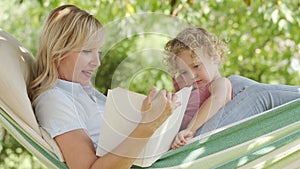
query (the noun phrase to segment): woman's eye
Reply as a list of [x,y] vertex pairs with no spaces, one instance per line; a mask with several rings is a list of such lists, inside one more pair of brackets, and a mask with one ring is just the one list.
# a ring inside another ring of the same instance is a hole
[[101,61],[102,59],[102,51],[98,51],[98,56]]
[[82,50],[83,53],[90,53],[92,51],[90,50]]

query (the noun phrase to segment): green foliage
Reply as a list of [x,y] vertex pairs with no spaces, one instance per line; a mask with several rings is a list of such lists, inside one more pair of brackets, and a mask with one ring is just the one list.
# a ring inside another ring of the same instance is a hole
[[34,168],[35,169],[44,168],[46,167],[42,164],[25,149],[10,135],[7,132],[7,131],[0,127],[0,168],[7,169],[16,169],[14,168],[23,169],[30,169]]
[[219,3],[202,1],[196,4],[192,5],[185,4],[185,8],[179,13],[178,17],[183,17],[196,26],[202,26],[216,34],[227,42],[231,52],[224,62],[223,71],[225,75],[236,74],[240,74],[244,76],[252,78],[261,82],[270,83],[281,83],[295,85],[300,84],[299,71],[299,40],[300,42],[299,33],[300,18],[299,13],[299,3],[296,1],[291,1],[288,3],[279,3],[282,1],[272,1],[252,2],[248,8],[242,1],[225,1],[220,0]]
[[[224,60],[221,70],[224,75],[239,74],[266,83],[280,83],[294,85],[300,85],[300,7],[298,0],[283,1],[277,0],[268,1],[264,0],[253,1],[249,0],[219,0],[211,1],[205,0],[201,1],[189,0],[164,0],[156,1],[148,0],[144,1],[130,0],[92,0],[1,0],[0,5],[0,28],[10,33],[18,39],[35,55],[38,44],[38,39],[40,28],[49,12],[49,11],[62,4],[74,4],[88,11],[98,18],[107,30],[107,42],[103,49],[104,58],[94,80],[95,86],[105,94],[109,88],[120,86],[142,93],[146,93],[152,85],[173,91],[170,75],[162,62],[163,58],[163,47],[167,40],[173,37],[186,26],[191,25],[206,28],[227,42],[230,52]],[[0,168],[20,168],[21,164],[31,168],[42,168],[43,166],[34,158],[9,135],[3,131],[0,135]]]

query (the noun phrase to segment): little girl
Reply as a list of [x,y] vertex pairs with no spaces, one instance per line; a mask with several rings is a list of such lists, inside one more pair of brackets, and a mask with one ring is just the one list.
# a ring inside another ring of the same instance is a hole
[[300,86],[276,85],[259,83],[253,80],[237,75],[232,75],[227,78],[221,76],[218,70],[220,62],[227,52],[227,46],[215,36],[203,28],[187,28],[178,34],[177,37],[167,42],[165,49],[168,55],[167,61],[171,72],[174,76],[173,80],[175,91],[187,86],[193,86],[194,89],[191,94],[180,130],[170,148],[175,149],[186,144],[187,141],[193,137],[212,130],[222,127],[265,111],[296,99],[300,98]]
[[188,106],[183,119],[180,130],[172,146],[173,149],[185,144],[187,139],[192,138],[198,129],[223,106],[231,100],[232,96],[232,89],[230,81],[219,73],[219,65],[227,50],[226,46],[213,35],[204,29],[202,28],[188,28],[179,33],[177,37],[166,44],[165,49],[169,54],[168,63],[170,63],[170,68],[177,73],[174,78],[174,85],[177,90],[186,86],[193,86],[194,89],[191,94]]

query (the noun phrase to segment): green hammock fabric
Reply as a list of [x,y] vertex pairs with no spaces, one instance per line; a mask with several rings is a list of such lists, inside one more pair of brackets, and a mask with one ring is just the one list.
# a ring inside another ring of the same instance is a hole
[[[300,99],[299,99],[250,119],[221,131],[208,136],[203,137],[196,141],[178,149],[170,151],[165,154],[156,162],[148,168],[200,168],[227,168],[229,169],[242,167],[249,168],[255,166],[258,168],[282,168],[300,159]],[[25,140],[28,144],[24,145],[26,148],[29,144],[37,150],[33,153],[50,168],[67,168],[66,164],[59,161],[53,153],[44,149],[37,143],[17,124],[6,113],[3,109],[0,109],[1,124],[11,132],[11,125],[15,131],[11,134],[18,140]],[[260,163],[258,160],[269,155],[273,155]],[[131,168],[141,168],[136,165]]]
[[[267,112],[219,132],[202,138],[192,143],[175,150],[169,152],[165,154],[156,162],[148,168],[199,168],[231,168],[229,169],[245,166],[254,161],[264,157],[273,152],[274,152],[282,147],[282,151],[276,154],[285,152],[285,156],[283,156],[275,163],[267,165],[278,165],[281,169],[283,165],[288,165],[290,160],[296,161],[292,159],[300,159],[300,147],[298,146],[300,143],[300,100],[297,100]],[[284,146],[292,145],[295,144],[296,146],[284,149]],[[131,168],[141,168],[136,165]]]
[[[26,148],[34,155],[44,164],[49,168],[53,168],[66,169],[68,168],[65,163],[61,162],[53,153],[45,149],[23,130],[21,126],[16,123],[1,107],[0,109],[0,124],[20,143]],[[33,148],[36,151],[32,151]],[[31,146],[29,150],[28,147]]]

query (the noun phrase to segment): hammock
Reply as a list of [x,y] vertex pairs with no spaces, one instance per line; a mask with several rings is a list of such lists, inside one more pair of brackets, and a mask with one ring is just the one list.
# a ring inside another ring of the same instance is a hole
[[[245,120],[204,135],[199,136],[195,138],[187,145],[172,151],[167,152],[156,162],[148,168],[248,168],[252,167],[261,168],[265,167],[276,168],[294,168],[299,167],[300,155],[300,99],[299,99]],[[4,31],[0,29],[0,78],[0,124],[30,152],[34,155],[48,168],[57,168],[62,169],[67,168],[62,155],[56,143],[38,124],[35,117],[28,97],[26,88],[33,72],[33,57],[23,45],[13,37]],[[131,168],[139,168],[136,165]]]
[[[264,168],[268,167],[281,169],[285,167],[290,168],[300,167],[300,99],[299,99],[258,115],[231,125],[213,132],[194,138],[191,143],[176,150],[170,151],[165,154],[149,168],[199,168],[203,169],[208,168],[220,168],[225,169],[240,168],[248,168],[252,167],[257,168]],[[140,168],[135,166],[131,168]]]

